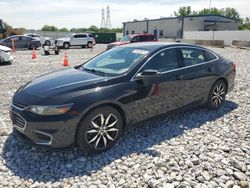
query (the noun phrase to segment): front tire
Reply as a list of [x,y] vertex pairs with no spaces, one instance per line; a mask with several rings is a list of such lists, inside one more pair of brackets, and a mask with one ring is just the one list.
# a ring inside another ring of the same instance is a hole
[[51,46],[51,41],[47,40],[45,42],[46,47],[47,46]]
[[104,152],[108,150],[116,143],[120,136],[122,131],[123,123],[120,113],[115,109],[109,106],[103,106],[95,109],[86,115],[80,123],[76,135],[77,142],[86,155],[91,154],[95,154]]
[[35,49],[33,50],[35,50],[39,47],[35,44],[31,44],[30,47],[31,50]]
[[207,106],[211,109],[219,109],[223,104],[225,100],[225,97],[227,93],[227,87],[225,82],[221,80],[217,80],[213,85],[210,91],[209,96],[207,102]]
[[63,44],[64,49],[69,49],[70,45],[67,41],[66,43]]

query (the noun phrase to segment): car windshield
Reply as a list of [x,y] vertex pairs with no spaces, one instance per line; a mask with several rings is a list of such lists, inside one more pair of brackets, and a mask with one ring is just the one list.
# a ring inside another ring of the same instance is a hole
[[131,41],[132,37],[128,35],[125,36],[120,39],[120,43],[121,42]]
[[83,65],[82,68],[87,71],[90,71],[94,73],[101,73],[107,75],[117,75],[122,74],[129,70],[130,68],[134,66],[149,53],[149,51],[142,49],[135,48],[129,47],[118,47],[111,50],[105,52],[92,59]]

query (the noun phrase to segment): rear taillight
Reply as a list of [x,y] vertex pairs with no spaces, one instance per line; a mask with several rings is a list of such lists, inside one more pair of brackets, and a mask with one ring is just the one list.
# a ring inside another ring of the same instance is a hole
[[234,63],[232,63],[232,66],[235,73],[236,71],[236,64]]

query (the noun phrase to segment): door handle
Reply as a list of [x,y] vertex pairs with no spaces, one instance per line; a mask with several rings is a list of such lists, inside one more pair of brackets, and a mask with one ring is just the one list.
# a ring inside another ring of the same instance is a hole
[[176,75],[176,79],[178,80],[182,80],[184,77],[184,75]]
[[208,72],[214,72],[215,70],[215,68],[214,67],[210,67],[206,70],[208,70]]

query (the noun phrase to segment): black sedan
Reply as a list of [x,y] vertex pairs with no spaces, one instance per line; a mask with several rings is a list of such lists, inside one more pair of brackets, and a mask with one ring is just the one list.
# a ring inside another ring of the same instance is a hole
[[40,41],[37,40],[31,37],[22,35],[15,35],[8,37],[0,41],[0,45],[1,44],[8,47],[12,48],[12,41],[14,41],[14,47],[17,49],[36,49],[41,46],[41,45]]
[[18,89],[13,98],[10,110],[11,117],[15,132],[25,140],[40,145],[45,145],[51,147],[65,147],[74,144],[78,145],[88,154],[99,153],[107,150],[115,144],[126,126],[175,110],[200,105],[206,105],[212,109],[217,109],[222,106],[227,93],[233,90],[236,68],[234,64],[219,55],[205,48],[193,45],[177,43],[157,43],[156,42],[124,45],[105,52],[95,57],[84,64],[51,73],[37,78]]

